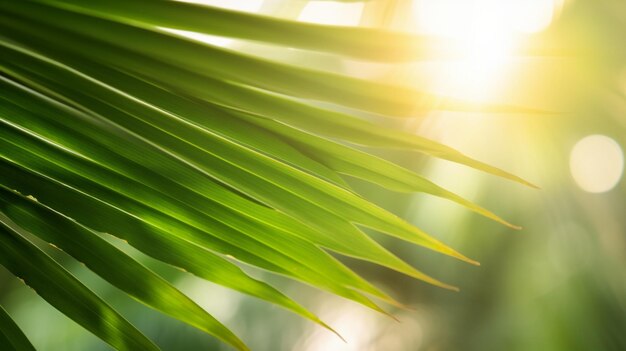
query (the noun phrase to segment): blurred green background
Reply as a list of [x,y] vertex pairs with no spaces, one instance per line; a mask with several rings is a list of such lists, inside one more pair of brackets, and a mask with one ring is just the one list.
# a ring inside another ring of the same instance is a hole
[[[345,343],[328,331],[279,308],[182,273],[134,252],[121,242],[116,243],[165,276],[234,331],[255,350],[626,350],[626,182],[622,181],[623,147],[626,143],[626,4],[623,0],[519,1],[382,1],[338,3],[327,1],[241,1],[209,1],[214,5],[327,24],[374,26],[407,31],[425,31],[437,36],[472,44],[460,60],[423,62],[393,66],[376,65],[250,43],[212,38],[213,43],[279,60],[371,79],[414,85],[469,99],[504,102],[539,109],[550,113],[512,115],[435,112],[391,124],[444,142],[475,158],[508,170],[540,186],[537,191],[448,162],[435,160],[412,153],[386,152],[383,156],[426,175],[430,179],[525,228],[515,232],[448,202],[421,194],[397,194],[351,179],[351,183],[359,192],[483,264],[477,268],[388,238],[378,237],[392,251],[436,277],[460,287],[461,293],[448,292],[369,264],[343,260],[409,307],[391,311],[398,321],[302,284],[245,267],[253,276],[263,277],[309,308],[346,338]],[[109,350],[108,346],[38,298],[36,293],[0,267],[0,300],[39,350]],[[209,336],[140,305],[56,251],[50,251],[164,350],[228,349]],[[550,54],[528,57],[511,57],[526,44],[549,48]]]

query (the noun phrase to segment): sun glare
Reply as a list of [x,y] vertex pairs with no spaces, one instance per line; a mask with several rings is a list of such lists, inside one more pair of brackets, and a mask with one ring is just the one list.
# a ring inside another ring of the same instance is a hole
[[517,38],[522,34],[539,32],[547,28],[552,20],[555,5],[553,0],[511,0],[507,1],[497,0],[421,0],[414,3],[417,30],[422,33],[451,39],[455,42],[459,58],[445,63],[446,67],[434,83],[434,89],[441,94],[477,101],[489,100],[506,75],[513,51],[518,43]]
[[[175,0],[181,2],[185,2],[218,7],[224,8],[226,9],[254,13],[259,11],[263,4],[263,0]],[[198,41],[221,47],[228,47],[233,43],[233,39],[229,38],[205,34],[188,31],[165,28],[159,28],[167,32],[185,37]]]

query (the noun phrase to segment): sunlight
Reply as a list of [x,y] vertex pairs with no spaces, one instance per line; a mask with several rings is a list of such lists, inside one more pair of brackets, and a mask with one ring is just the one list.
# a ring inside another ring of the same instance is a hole
[[361,18],[361,14],[363,10],[364,3],[344,3],[327,1],[329,2],[308,2],[300,14],[298,20],[305,22],[329,25],[356,26],[358,25]]
[[300,340],[299,349],[307,351],[324,351],[328,350],[341,351],[357,351],[365,349],[375,337],[375,334],[379,328],[378,324],[381,318],[370,312],[362,309],[354,305],[342,303],[329,303],[322,305],[322,310],[319,312],[330,325],[345,338],[345,342],[335,335],[325,330],[321,330],[316,328],[313,334]]
[[524,0],[512,2],[510,19],[512,27],[518,32],[527,33],[536,33],[545,30],[553,20],[555,5],[552,0]]
[[591,135],[580,140],[574,147],[571,153],[570,162],[570,169],[573,177],[580,188],[588,192],[595,193],[607,192],[616,186],[622,177],[624,163],[623,154],[619,144],[612,139],[602,135]]
[[555,5],[553,0],[513,0],[507,1],[485,0],[464,1],[448,0],[421,0],[415,2],[413,8],[415,12],[417,30],[424,34],[449,38],[453,39],[456,43],[459,59],[445,63],[446,67],[442,75],[436,79],[434,90],[443,94],[476,101],[483,101],[492,98],[507,73],[511,59],[512,52],[517,47],[519,34],[539,32],[547,28],[552,20]]
[[175,1],[193,3],[206,5],[219,7],[234,10],[248,12],[258,12],[262,5],[264,0],[177,0]]
[[[233,10],[247,12],[258,12],[261,8],[263,4],[263,0],[175,0],[181,2],[185,2],[198,4],[218,7]],[[223,37],[188,31],[165,28],[159,28],[165,31],[174,34],[198,41],[221,47],[228,47],[233,43],[233,39]]]

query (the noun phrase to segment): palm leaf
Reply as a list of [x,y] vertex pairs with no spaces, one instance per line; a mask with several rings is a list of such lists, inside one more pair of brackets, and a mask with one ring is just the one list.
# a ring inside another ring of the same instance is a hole
[[[377,83],[262,59],[248,54],[207,45],[165,32],[162,28],[175,28],[375,60],[421,59],[429,51],[430,39],[374,30],[317,26],[189,4],[160,1],[48,1],[0,2],[0,200],[3,227],[0,236],[1,263],[39,292],[45,300],[117,349],[157,349],[154,344],[27,239],[33,235],[60,248],[114,286],[147,305],[217,337],[239,349],[248,348],[230,330],[156,274],[100,237],[99,232],[117,236],[147,255],[208,280],[274,303],[330,329],[318,317],[267,283],[249,277],[239,265],[249,265],[292,278],[386,313],[372,297],[395,305],[399,303],[336,259],[328,251],[369,261],[441,287],[456,289],[410,266],[363,232],[363,226],[471,263],[477,263],[354,192],[342,175],[350,175],[399,192],[424,192],[456,202],[481,215],[515,228],[493,213],[437,185],[414,172],[356,148],[354,145],[411,150],[459,163],[528,185],[527,181],[430,140],[391,129],[337,110],[334,105],[390,116],[404,117],[436,108],[471,110],[478,106],[407,88]],[[0,314],[3,336],[15,345],[26,342],[8,318]],[[533,110],[512,106],[486,105],[479,108],[488,111],[525,112]],[[313,100],[332,104],[321,108]]]

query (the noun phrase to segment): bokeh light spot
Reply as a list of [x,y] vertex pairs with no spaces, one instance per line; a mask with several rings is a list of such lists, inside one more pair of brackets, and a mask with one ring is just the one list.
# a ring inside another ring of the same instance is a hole
[[607,136],[599,135],[590,135],[578,141],[572,150],[570,158],[570,167],[571,173],[575,181],[581,189],[593,193],[601,193],[611,190],[620,181],[623,171],[624,162],[622,150],[617,142]]

